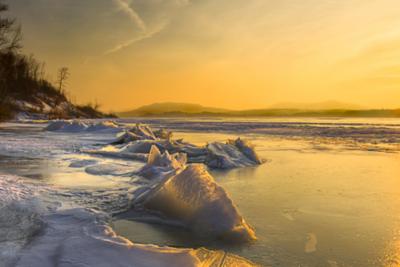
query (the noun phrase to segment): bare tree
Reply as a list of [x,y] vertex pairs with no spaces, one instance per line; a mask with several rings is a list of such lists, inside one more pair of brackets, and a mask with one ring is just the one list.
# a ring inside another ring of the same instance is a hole
[[4,16],[3,14],[8,10],[8,6],[6,5],[0,0],[0,104],[7,103],[10,91],[7,85],[7,80],[11,72],[9,63],[13,63],[14,58],[11,54],[17,52],[21,47],[20,43],[21,39],[21,31],[20,27],[16,25],[15,20]]
[[58,70],[58,72],[57,83],[59,91],[64,94],[65,88],[67,84],[67,81],[70,75],[69,70],[67,67],[63,67]]
[[14,19],[8,18],[1,15],[8,10],[8,6],[0,2],[0,52],[4,53],[7,52],[13,52],[18,51],[21,47],[21,41],[22,37],[21,32],[21,26],[17,25]]

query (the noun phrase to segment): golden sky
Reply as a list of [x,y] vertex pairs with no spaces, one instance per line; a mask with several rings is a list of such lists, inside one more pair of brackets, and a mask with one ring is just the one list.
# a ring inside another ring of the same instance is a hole
[[23,26],[25,51],[45,61],[49,72],[54,77],[59,66],[69,66],[71,74],[68,90],[81,103],[97,100],[105,110],[126,110],[146,104],[166,101],[195,103],[232,109],[264,108],[279,102],[314,102],[334,100],[375,108],[389,108],[400,107],[400,1],[396,0],[131,0],[8,0],[12,15],[17,17]]

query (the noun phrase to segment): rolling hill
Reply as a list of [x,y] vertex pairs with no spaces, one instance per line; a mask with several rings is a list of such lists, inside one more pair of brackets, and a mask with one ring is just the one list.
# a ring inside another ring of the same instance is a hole
[[190,117],[201,116],[211,117],[219,116],[242,117],[400,117],[400,109],[363,109],[355,105],[332,101],[327,102],[304,104],[298,104],[288,103],[275,105],[269,108],[263,109],[235,110],[224,109],[212,107],[207,107],[195,104],[167,102],[163,103],[156,103],[138,108],[130,111],[117,113],[119,117],[179,117],[192,116]]

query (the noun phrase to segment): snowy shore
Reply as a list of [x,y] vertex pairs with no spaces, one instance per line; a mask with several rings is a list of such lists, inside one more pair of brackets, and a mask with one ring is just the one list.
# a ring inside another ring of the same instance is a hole
[[[103,177],[113,177],[121,187],[95,190],[70,189],[49,185],[45,183],[30,183],[21,177],[5,174],[0,176],[0,266],[141,266],[255,266],[254,263],[229,253],[204,249],[176,248],[136,244],[116,234],[112,229],[110,215],[132,209],[137,209],[164,217],[190,228],[195,232],[241,242],[255,239],[255,232],[244,220],[224,189],[216,184],[212,176],[199,164],[187,164],[187,154],[182,151],[173,151],[164,146],[163,155],[154,143],[174,143],[170,135],[160,135],[147,128],[147,133],[135,140],[129,140],[112,146],[128,146],[149,141],[154,141],[148,150],[141,151],[147,165],[108,163],[105,157],[85,159],[73,157],[66,168],[72,171],[85,171],[89,175]],[[59,121],[47,125],[43,134],[46,138],[38,140],[26,140],[18,147],[6,146],[10,154],[33,155],[40,150],[44,158],[52,154],[58,157],[64,157],[70,153],[84,155],[89,151],[99,150],[113,142],[114,135],[119,132],[137,132],[142,126],[137,126],[131,131],[114,123],[104,122],[93,124],[77,121]],[[262,162],[251,161],[249,151],[250,147],[243,143],[241,148],[231,145],[237,162],[242,158],[255,165]],[[205,150],[203,148],[188,144],[192,149]],[[125,157],[125,162],[134,162],[130,157]],[[220,157],[229,160],[229,153]],[[61,136],[66,143],[61,142],[57,134]],[[79,138],[69,139],[78,133]],[[231,167],[249,166],[239,164]]]

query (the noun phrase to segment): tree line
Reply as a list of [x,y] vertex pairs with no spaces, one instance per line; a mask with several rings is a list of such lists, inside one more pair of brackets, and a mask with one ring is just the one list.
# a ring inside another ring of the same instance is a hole
[[[8,6],[0,1],[0,120],[10,118],[20,107],[20,102],[26,102],[39,109],[38,113],[44,109],[46,104],[51,103],[55,110],[54,118],[63,114],[57,114],[56,110],[59,104],[64,102],[69,102],[66,96],[66,87],[67,81],[70,75],[68,68],[63,67],[58,70],[57,80],[53,84],[46,79],[45,67],[45,63],[40,62],[33,57],[25,55],[21,52],[22,46],[22,40],[21,27],[14,18],[10,18],[5,14],[8,10]],[[75,112],[79,115],[79,108],[91,111],[98,116],[100,114],[93,105],[88,104],[84,106],[74,106]]]

